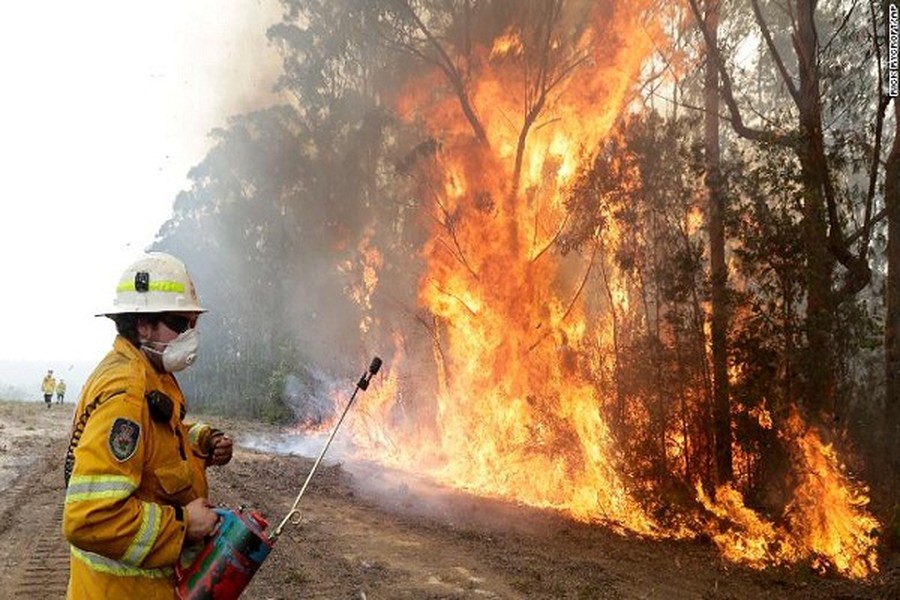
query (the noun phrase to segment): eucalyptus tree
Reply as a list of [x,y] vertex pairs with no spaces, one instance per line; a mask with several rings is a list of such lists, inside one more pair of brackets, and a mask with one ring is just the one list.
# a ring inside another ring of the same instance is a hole
[[[710,334],[713,369],[713,407],[715,439],[715,458],[717,479],[719,483],[730,482],[733,476],[732,452],[731,405],[729,393],[727,335],[729,323],[729,310],[727,298],[728,274],[725,259],[725,226],[726,198],[721,179],[719,121],[719,74],[714,53],[707,53],[704,68],[704,135],[705,181],[708,197],[708,218],[710,274],[711,320]],[[707,38],[716,45],[718,40],[719,0],[706,0],[704,4],[703,27]]]
[[[739,136],[764,146],[789,149],[797,162],[800,184],[797,201],[801,218],[797,226],[804,250],[806,348],[803,363],[802,402],[809,412],[827,421],[842,410],[838,403],[838,362],[833,343],[839,307],[868,285],[871,278],[868,254],[874,220],[877,168],[882,156],[881,141],[884,108],[873,73],[875,69],[871,16],[858,2],[801,0],[785,3],[751,0],[749,6],[739,3],[729,5],[730,16],[751,15],[757,27],[753,35],[727,49],[703,29],[708,50],[717,62],[725,111],[723,116]],[[746,77],[748,64],[757,80],[766,82],[768,98],[754,97]],[[699,24],[704,17],[698,0],[689,1]],[[756,42],[760,53],[748,52]],[[859,188],[858,181],[873,183]]]

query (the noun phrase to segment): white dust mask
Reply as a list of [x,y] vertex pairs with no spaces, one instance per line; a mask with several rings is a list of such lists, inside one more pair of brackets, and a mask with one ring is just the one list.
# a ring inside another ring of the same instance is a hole
[[[181,371],[192,365],[195,361],[199,343],[199,331],[195,328],[189,328],[167,343],[153,342],[143,344],[143,349],[154,363],[160,364],[163,370],[171,373]],[[165,346],[161,352],[153,346]]]

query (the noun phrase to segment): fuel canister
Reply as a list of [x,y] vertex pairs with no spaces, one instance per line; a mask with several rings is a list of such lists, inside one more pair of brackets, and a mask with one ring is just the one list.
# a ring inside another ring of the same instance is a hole
[[177,570],[177,592],[180,600],[237,600],[272,549],[272,542],[264,531],[268,524],[259,513],[228,510],[217,508],[220,520],[214,534],[192,559],[187,567]]

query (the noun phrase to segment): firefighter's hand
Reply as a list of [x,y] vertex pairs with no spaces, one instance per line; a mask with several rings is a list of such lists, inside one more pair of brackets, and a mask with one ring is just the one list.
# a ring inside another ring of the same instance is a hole
[[184,508],[186,514],[188,526],[186,536],[189,541],[199,541],[209,536],[213,531],[218,521],[219,517],[212,509],[210,504],[207,498],[198,498],[188,503]]
[[212,442],[212,448],[209,454],[208,461],[209,464],[218,466],[227,464],[231,460],[233,451],[233,441],[229,436],[223,434],[214,436]]

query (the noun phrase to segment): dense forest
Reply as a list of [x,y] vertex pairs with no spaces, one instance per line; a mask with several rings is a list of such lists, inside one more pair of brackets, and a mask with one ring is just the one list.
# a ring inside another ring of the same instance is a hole
[[864,578],[878,571],[878,554],[900,544],[900,145],[898,107],[887,86],[896,71],[891,2],[840,0],[689,0],[684,3],[638,0],[282,0],[284,18],[267,32],[284,59],[279,86],[293,101],[233,118],[213,133],[214,147],[193,169],[154,245],[186,260],[209,312],[201,322],[203,360],[182,378],[193,408],[314,426],[328,422],[374,354],[386,363],[351,424],[358,451],[385,464],[419,470],[462,489],[564,511],[576,518],[650,536],[708,535],[730,559],[758,566],[805,563],[822,572]]

